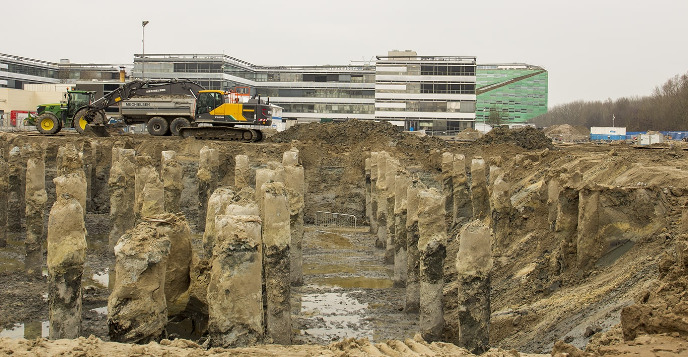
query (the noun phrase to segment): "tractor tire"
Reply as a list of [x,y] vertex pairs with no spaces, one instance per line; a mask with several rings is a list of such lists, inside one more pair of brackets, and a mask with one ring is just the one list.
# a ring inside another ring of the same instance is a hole
[[186,118],[182,117],[178,117],[173,120],[170,124],[170,130],[171,134],[175,136],[179,136],[179,128],[185,127],[189,127],[191,126],[190,121]]
[[147,129],[150,134],[154,136],[164,136],[168,134],[170,127],[168,122],[164,118],[160,117],[153,117],[148,121],[147,125]]
[[[84,117],[88,110],[89,109],[81,109],[75,114],[72,121],[72,125],[79,134],[84,135],[85,133],[86,127],[89,123],[85,119]],[[100,111],[95,114],[93,121],[94,124],[105,124],[105,116],[104,112]]]
[[60,119],[54,114],[50,112],[46,112],[38,116],[36,120],[36,127],[39,133],[44,134],[50,135],[58,133],[62,128],[62,123]]

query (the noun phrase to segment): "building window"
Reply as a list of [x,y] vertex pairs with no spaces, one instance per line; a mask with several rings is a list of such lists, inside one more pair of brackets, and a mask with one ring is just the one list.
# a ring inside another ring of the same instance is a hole
[[457,83],[437,82],[427,82],[421,84],[421,93],[431,93],[454,94],[475,94],[475,84],[469,83],[465,83],[461,84]]
[[438,64],[425,64],[421,66],[421,75],[448,76],[475,76],[475,66],[471,65],[460,65]]

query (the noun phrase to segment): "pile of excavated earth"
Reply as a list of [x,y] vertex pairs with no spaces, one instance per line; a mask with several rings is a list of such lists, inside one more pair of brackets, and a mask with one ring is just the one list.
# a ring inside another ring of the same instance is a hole
[[0,133],[0,355],[206,355],[327,355],[528,356],[537,354],[578,356],[677,355],[688,353],[688,145],[678,142],[641,150],[624,144],[557,145],[539,129],[496,129],[476,140],[456,142],[404,132],[390,124],[354,120],[341,123],[302,124],[253,144],[127,134],[101,138]]
[[548,127],[544,129],[544,133],[554,141],[557,142],[581,142],[589,140],[590,131],[586,127],[574,126],[567,124],[563,124],[561,125],[555,125]]

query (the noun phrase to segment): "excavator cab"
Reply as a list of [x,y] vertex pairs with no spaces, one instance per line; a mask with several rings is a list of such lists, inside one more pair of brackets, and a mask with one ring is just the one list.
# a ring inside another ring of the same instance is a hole
[[196,117],[206,116],[215,115],[210,113],[213,112],[224,104],[224,100],[222,97],[222,91],[200,91],[197,99],[196,112]]
[[222,126],[247,125],[270,125],[271,121],[271,110],[270,106],[265,104],[259,99],[254,98],[248,99],[248,95],[235,92],[225,92],[217,90],[204,90],[199,92],[196,108],[196,122]]

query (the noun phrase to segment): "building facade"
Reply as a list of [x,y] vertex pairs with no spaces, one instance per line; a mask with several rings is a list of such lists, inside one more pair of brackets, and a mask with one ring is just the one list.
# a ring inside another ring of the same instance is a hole
[[531,119],[547,112],[548,98],[548,72],[543,68],[526,64],[488,64],[477,66],[477,97],[476,122],[487,122],[491,111],[497,111],[507,124],[526,123]]
[[253,95],[258,95],[283,108],[283,117],[305,121],[333,120],[350,118],[365,119],[374,119],[375,83],[375,68],[374,64],[362,65],[326,66],[258,66],[226,55],[212,54],[146,54],[145,58],[141,56],[135,56],[133,75],[140,78],[185,78],[190,79],[209,89],[227,90],[236,88],[240,91]]
[[458,131],[474,127],[476,104],[476,58],[455,56],[419,56],[413,51],[390,51],[387,56],[377,56],[375,83],[375,119],[390,121],[409,130],[450,131]]
[[58,65],[55,63],[0,53],[0,88],[23,89],[25,84],[38,84],[59,83],[58,75],[59,69]]
[[408,130],[425,130],[439,132],[453,132],[475,127],[475,123],[486,123],[491,111],[498,111],[507,123],[523,123],[547,111],[548,72],[540,67],[523,64],[500,64],[478,65],[474,56],[419,56],[415,51],[389,51],[386,56],[379,56],[373,61],[348,65],[296,66],[260,66],[222,54],[134,54],[134,65],[92,64],[78,64],[65,60],[56,63],[0,54],[0,87],[21,89],[25,83],[73,83],[84,89],[96,91],[98,96],[117,88],[123,70],[127,77],[157,79],[186,78],[197,82],[205,88],[225,90],[236,89],[241,92],[260,96],[283,108],[282,118],[301,121],[324,121],[354,119],[389,121]]
[[131,68],[131,65],[95,64],[84,64],[72,63],[67,59],[63,59],[58,63],[51,62],[0,53],[0,88],[24,89],[24,84],[74,84],[78,81],[106,81],[119,80],[121,71]]
[[387,56],[378,57],[376,63],[363,63],[359,65],[319,66],[258,66],[226,55],[206,54],[187,55],[179,54],[149,54],[135,57],[133,73],[135,77],[158,78],[189,78],[210,89],[230,89],[240,86],[252,95],[258,95],[283,108],[282,118],[303,121],[323,121],[353,119],[390,121],[409,130],[453,131],[472,127],[475,120],[476,96],[476,57],[442,56],[419,56],[413,51],[390,51]]

